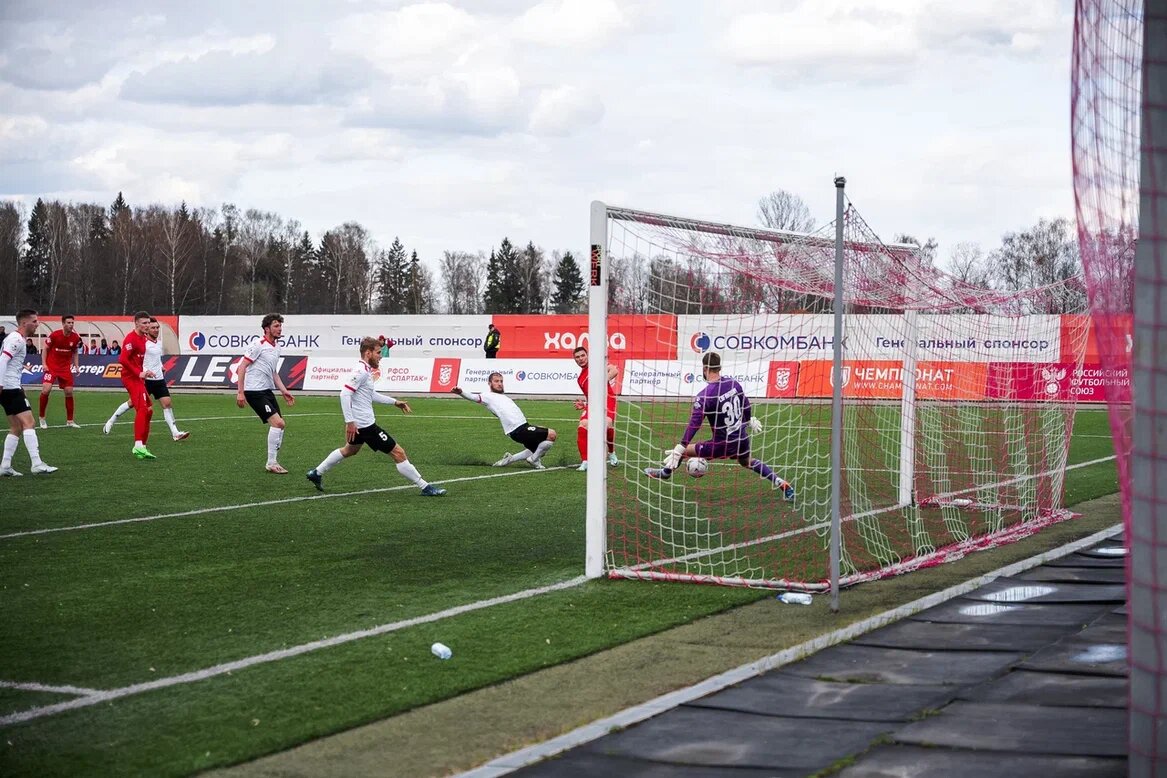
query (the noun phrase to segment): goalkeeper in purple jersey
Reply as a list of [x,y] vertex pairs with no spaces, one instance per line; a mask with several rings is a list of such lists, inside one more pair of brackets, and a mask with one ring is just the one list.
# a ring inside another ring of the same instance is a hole
[[[702,356],[702,375],[708,383],[696,396],[689,422],[680,443],[668,453],[663,468],[646,468],[644,473],[653,478],[668,479],[685,457],[699,457],[707,459],[734,459],[742,466],[756,473],[782,491],[786,501],[793,502],[796,493],[791,484],[778,476],[766,463],[750,456],[750,431],[761,432],[762,424],[752,417],[750,402],[738,381],[721,375],[721,359],[718,353],[708,352]],[[707,419],[712,433],[712,439],[693,443],[692,440]]]

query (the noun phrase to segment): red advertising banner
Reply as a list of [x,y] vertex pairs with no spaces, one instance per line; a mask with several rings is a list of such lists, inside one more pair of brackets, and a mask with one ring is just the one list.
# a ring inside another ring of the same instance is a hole
[[429,391],[433,393],[447,392],[457,385],[459,381],[461,359],[457,358],[438,358],[434,360]]
[[770,361],[766,389],[766,398],[790,398],[796,396],[799,376],[799,363],[795,361]]
[[[501,336],[499,356],[505,358],[570,358],[574,349],[581,344],[591,349],[588,333],[588,315],[496,315],[492,319]],[[673,315],[629,315],[611,315],[607,318],[609,359],[677,359],[677,318]]]
[[[924,399],[965,400],[983,400],[985,396],[989,365],[985,363],[951,362],[920,362],[916,370],[916,385],[917,397]],[[903,370],[901,361],[851,360],[843,364],[843,392],[845,397],[894,399],[903,395]],[[797,393],[798,397],[830,397],[833,389],[832,362],[824,360],[800,362]]]
[[1083,315],[1061,315],[1061,363],[1077,363],[1077,356],[1084,343],[1083,365],[1105,363],[1114,359],[1124,359],[1131,353],[1133,333],[1133,317],[1127,314],[1093,316]]
[[987,398],[997,400],[1106,402],[1106,390],[1108,386],[1130,386],[1129,368],[1112,369],[1097,363],[1085,364],[1080,367],[1073,363],[1036,364],[1032,363],[991,363],[987,387]]

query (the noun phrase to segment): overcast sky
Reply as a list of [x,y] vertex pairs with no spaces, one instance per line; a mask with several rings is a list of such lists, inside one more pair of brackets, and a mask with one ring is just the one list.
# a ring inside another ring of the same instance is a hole
[[396,236],[432,263],[444,249],[487,250],[504,236],[552,249],[584,249],[592,198],[646,210],[754,225],[758,197],[780,187],[802,196],[820,223],[833,218],[833,175],[847,176],[849,197],[885,241],[900,231],[940,240],[942,257],[960,240],[995,248],[1004,232],[1025,229],[1041,217],[1073,216],[1069,139],[1069,75],[1073,12],[1071,0],[455,0],[448,2],[133,1],[67,2],[4,0],[0,4],[0,198],[34,202],[38,196],[108,204],[121,189],[132,206],[159,202],[214,206],[228,202],[297,219],[315,236],[349,219],[363,223],[383,246]]

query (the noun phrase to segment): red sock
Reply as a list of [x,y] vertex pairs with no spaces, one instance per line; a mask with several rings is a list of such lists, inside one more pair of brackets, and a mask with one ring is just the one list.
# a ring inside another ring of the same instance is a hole
[[48,403],[49,395],[45,394],[41,394],[39,401],[39,417],[43,419],[45,417]]
[[[67,416],[67,421],[72,422],[74,419],[74,396],[66,396],[65,400],[65,404]],[[42,417],[43,415],[43,408],[42,410]]]
[[614,428],[609,427],[606,432],[607,444],[607,449],[608,453],[614,453],[614,445],[615,433]]
[[577,430],[577,445],[579,452],[582,461],[587,462],[587,432],[586,428],[580,427]]
[[148,440],[150,429],[150,424],[153,411],[152,403],[142,408],[135,408],[134,430],[135,438],[145,444]]

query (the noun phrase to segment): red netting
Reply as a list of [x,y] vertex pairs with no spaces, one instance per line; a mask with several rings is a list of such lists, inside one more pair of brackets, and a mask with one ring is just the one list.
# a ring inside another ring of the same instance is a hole
[[1166,2],[1129,0],[1078,0],[1076,10],[1072,97],[1073,162],[1079,237],[1094,324],[1092,334],[1099,360],[1116,375],[1131,378],[1108,388],[1109,412],[1119,470],[1129,555],[1128,566],[1131,687],[1130,765],[1131,775],[1160,775],[1167,769],[1167,499],[1157,486],[1167,473],[1167,253],[1164,231],[1167,227],[1167,13]]

